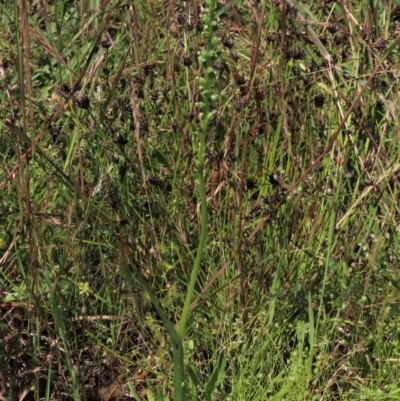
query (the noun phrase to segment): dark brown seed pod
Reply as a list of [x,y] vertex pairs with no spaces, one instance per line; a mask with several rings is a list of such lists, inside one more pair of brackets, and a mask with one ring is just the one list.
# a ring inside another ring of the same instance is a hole
[[50,127],[50,131],[51,135],[55,135],[56,136],[60,134],[62,129],[62,126],[58,125],[51,125]]
[[143,73],[144,77],[146,77],[154,70],[155,66],[154,64],[148,64],[144,66],[143,67]]
[[143,88],[141,84],[137,84],[134,89],[134,92],[137,98],[139,99],[143,99],[144,97],[144,92]]
[[335,44],[339,45],[340,44],[344,42],[348,36],[346,32],[342,30],[340,30],[335,34],[333,39]]
[[186,67],[188,67],[192,65],[194,60],[192,55],[184,55],[182,59],[183,63]]
[[380,37],[373,45],[378,51],[384,51],[387,47],[387,40],[383,39],[385,38]]
[[248,101],[249,100],[245,97],[241,97],[238,101],[235,102],[235,110],[238,112],[242,111],[247,105]]
[[102,47],[106,49],[110,48],[112,44],[111,41],[108,40],[108,39],[104,39],[100,41],[101,48]]
[[374,28],[375,28],[373,24],[371,27],[367,28],[366,27],[362,28],[360,33],[363,40],[367,42],[370,41],[372,34]]
[[288,26],[288,31],[287,31],[289,35],[297,39],[300,39],[304,34],[301,30],[294,26],[290,26],[289,28]]
[[124,148],[127,143],[129,142],[127,138],[124,136],[120,134],[113,138],[113,142],[120,148]]
[[174,71],[177,73],[181,72],[181,66],[180,66],[178,61],[176,60],[174,64]]
[[144,117],[143,115],[139,117],[139,124],[140,130],[144,132],[148,132],[149,126],[148,121],[145,116]]
[[242,86],[245,85],[246,81],[246,79],[239,73],[233,70],[232,73],[236,82],[238,86]]
[[244,86],[241,86],[239,87],[241,96],[243,96],[247,95],[248,91],[248,88],[247,87],[243,85]]
[[63,82],[62,87],[62,92],[63,90],[64,94],[68,94],[70,92],[70,88],[68,83],[67,82]]
[[218,61],[217,61],[213,63],[212,68],[217,71],[222,71],[224,67],[222,63]]
[[178,14],[176,18],[177,23],[180,25],[185,25],[187,21],[187,19],[186,15],[182,14]]
[[276,173],[271,173],[270,175],[269,173],[268,179],[272,185],[274,187],[278,187],[280,186],[282,181],[282,177],[281,177]]
[[317,63],[313,60],[310,65],[309,70],[310,68],[310,72],[314,72],[319,71],[320,67]]
[[299,60],[304,58],[305,57],[305,53],[304,49],[297,48],[293,47],[286,49],[284,53],[286,58],[288,59],[292,58],[296,60]]
[[225,35],[222,39],[222,44],[226,47],[230,49],[233,47],[234,43],[234,41],[232,37],[228,35]]
[[254,177],[249,177],[245,179],[245,190],[252,190],[257,188],[258,186],[257,179]]
[[162,187],[163,185],[163,180],[159,177],[156,175],[152,175],[154,176],[149,176],[147,180],[150,184],[158,187]]
[[239,60],[239,56],[238,52],[234,49],[231,49],[230,54],[231,57],[233,61],[237,62]]
[[261,101],[265,98],[265,94],[263,90],[260,88],[255,88],[254,90],[254,94],[255,98],[257,101]]
[[76,98],[77,106],[83,109],[88,110],[90,106],[90,101],[89,97],[85,94],[80,93],[82,92],[77,92]]
[[206,158],[206,162],[207,164],[211,164],[219,162],[223,159],[223,151],[210,151],[209,153],[208,151]]
[[329,41],[327,35],[323,34],[325,35],[321,35],[320,34],[319,39],[323,45],[326,45],[324,46],[328,45]]
[[340,55],[342,59],[342,60],[346,60],[348,58],[349,54],[349,49],[347,47],[343,47],[341,51]]
[[314,99],[314,103],[317,108],[322,108],[325,102],[326,98],[325,94],[321,93],[317,95],[316,95]]
[[336,33],[341,30],[341,29],[340,25],[336,24],[329,24],[327,28],[328,31],[333,34]]
[[59,137],[60,134],[62,130],[62,126],[58,125],[51,125],[50,129],[50,133],[52,137],[54,142],[56,142]]

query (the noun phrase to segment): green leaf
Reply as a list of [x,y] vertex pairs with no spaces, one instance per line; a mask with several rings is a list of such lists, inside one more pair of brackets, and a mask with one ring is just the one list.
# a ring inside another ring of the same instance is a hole
[[158,401],[165,401],[165,399],[161,394],[157,388],[155,390],[155,400]]
[[337,270],[339,266],[335,259],[334,260],[331,256],[328,261],[328,267],[329,269],[334,271]]
[[64,297],[65,297],[69,296],[74,286],[73,282],[72,282],[69,280],[65,279],[61,279],[60,281],[60,285],[61,289],[60,294]]
[[137,392],[131,382],[128,381],[128,387],[131,394],[136,401],[143,401],[142,399]]
[[167,168],[170,169],[170,166],[168,161],[164,154],[159,150],[157,149],[153,149],[152,154],[152,158],[154,158],[156,159],[163,165]]
[[205,390],[204,399],[206,400],[210,400],[211,396],[215,389],[216,389],[223,379],[225,373],[226,359],[223,353],[219,355],[219,357],[217,366],[215,368],[208,381],[205,386]]
[[3,298],[4,302],[10,302],[19,300],[19,297],[14,294],[8,294]]
[[192,396],[197,397],[197,388],[199,383],[199,379],[197,371],[195,367],[191,362],[189,366],[188,364],[189,382],[189,386]]

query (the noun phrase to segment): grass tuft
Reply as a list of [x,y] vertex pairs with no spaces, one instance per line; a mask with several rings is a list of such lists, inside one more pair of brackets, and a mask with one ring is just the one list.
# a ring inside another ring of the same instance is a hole
[[255,2],[199,0],[191,1],[16,1],[0,4],[0,21],[5,28],[0,41],[0,149],[2,156],[0,175],[0,342],[0,398],[10,400],[199,400],[317,400],[398,399],[399,204],[399,33],[400,5],[399,1],[296,2],[280,0]]

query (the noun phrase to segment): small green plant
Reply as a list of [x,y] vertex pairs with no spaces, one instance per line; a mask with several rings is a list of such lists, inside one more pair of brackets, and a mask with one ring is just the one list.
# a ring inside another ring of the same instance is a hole
[[[170,337],[174,358],[174,399],[178,401],[186,401],[186,380],[182,342],[185,338],[186,328],[190,306],[193,299],[194,289],[197,282],[207,238],[207,203],[204,173],[206,140],[209,124],[215,114],[213,106],[218,99],[218,95],[213,89],[216,73],[211,65],[218,59],[214,48],[217,42],[215,35],[217,28],[217,23],[215,19],[215,0],[206,0],[207,12],[202,21],[204,27],[206,46],[199,56],[200,64],[204,73],[204,77],[200,77],[199,81],[201,101],[197,103],[200,113],[200,133],[195,132],[194,135],[199,135],[196,180],[201,205],[200,214],[200,224],[201,228],[195,261],[191,272],[184,305],[179,321],[179,326],[177,330],[169,321],[160,303],[156,299],[148,285],[142,282],[148,292],[152,294],[151,299],[165,325]],[[221,369],[217,369],[211,376],[205,387],[205,399],[210,399],[212,391],[221,382]]]

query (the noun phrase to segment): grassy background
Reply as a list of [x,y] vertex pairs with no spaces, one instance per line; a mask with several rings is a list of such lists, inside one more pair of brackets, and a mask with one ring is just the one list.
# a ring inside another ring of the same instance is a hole
[[104,399],[167,400],[390,400],[399,399],[399,208],[400,168],[398,122],[400,6],[397,1],[240,1],[66,1],[13,1],[0,3],[1,37],[0,145],[1,155],[0,188],[0,285],[1,315],[0,384],[2,400],[97,400]]

